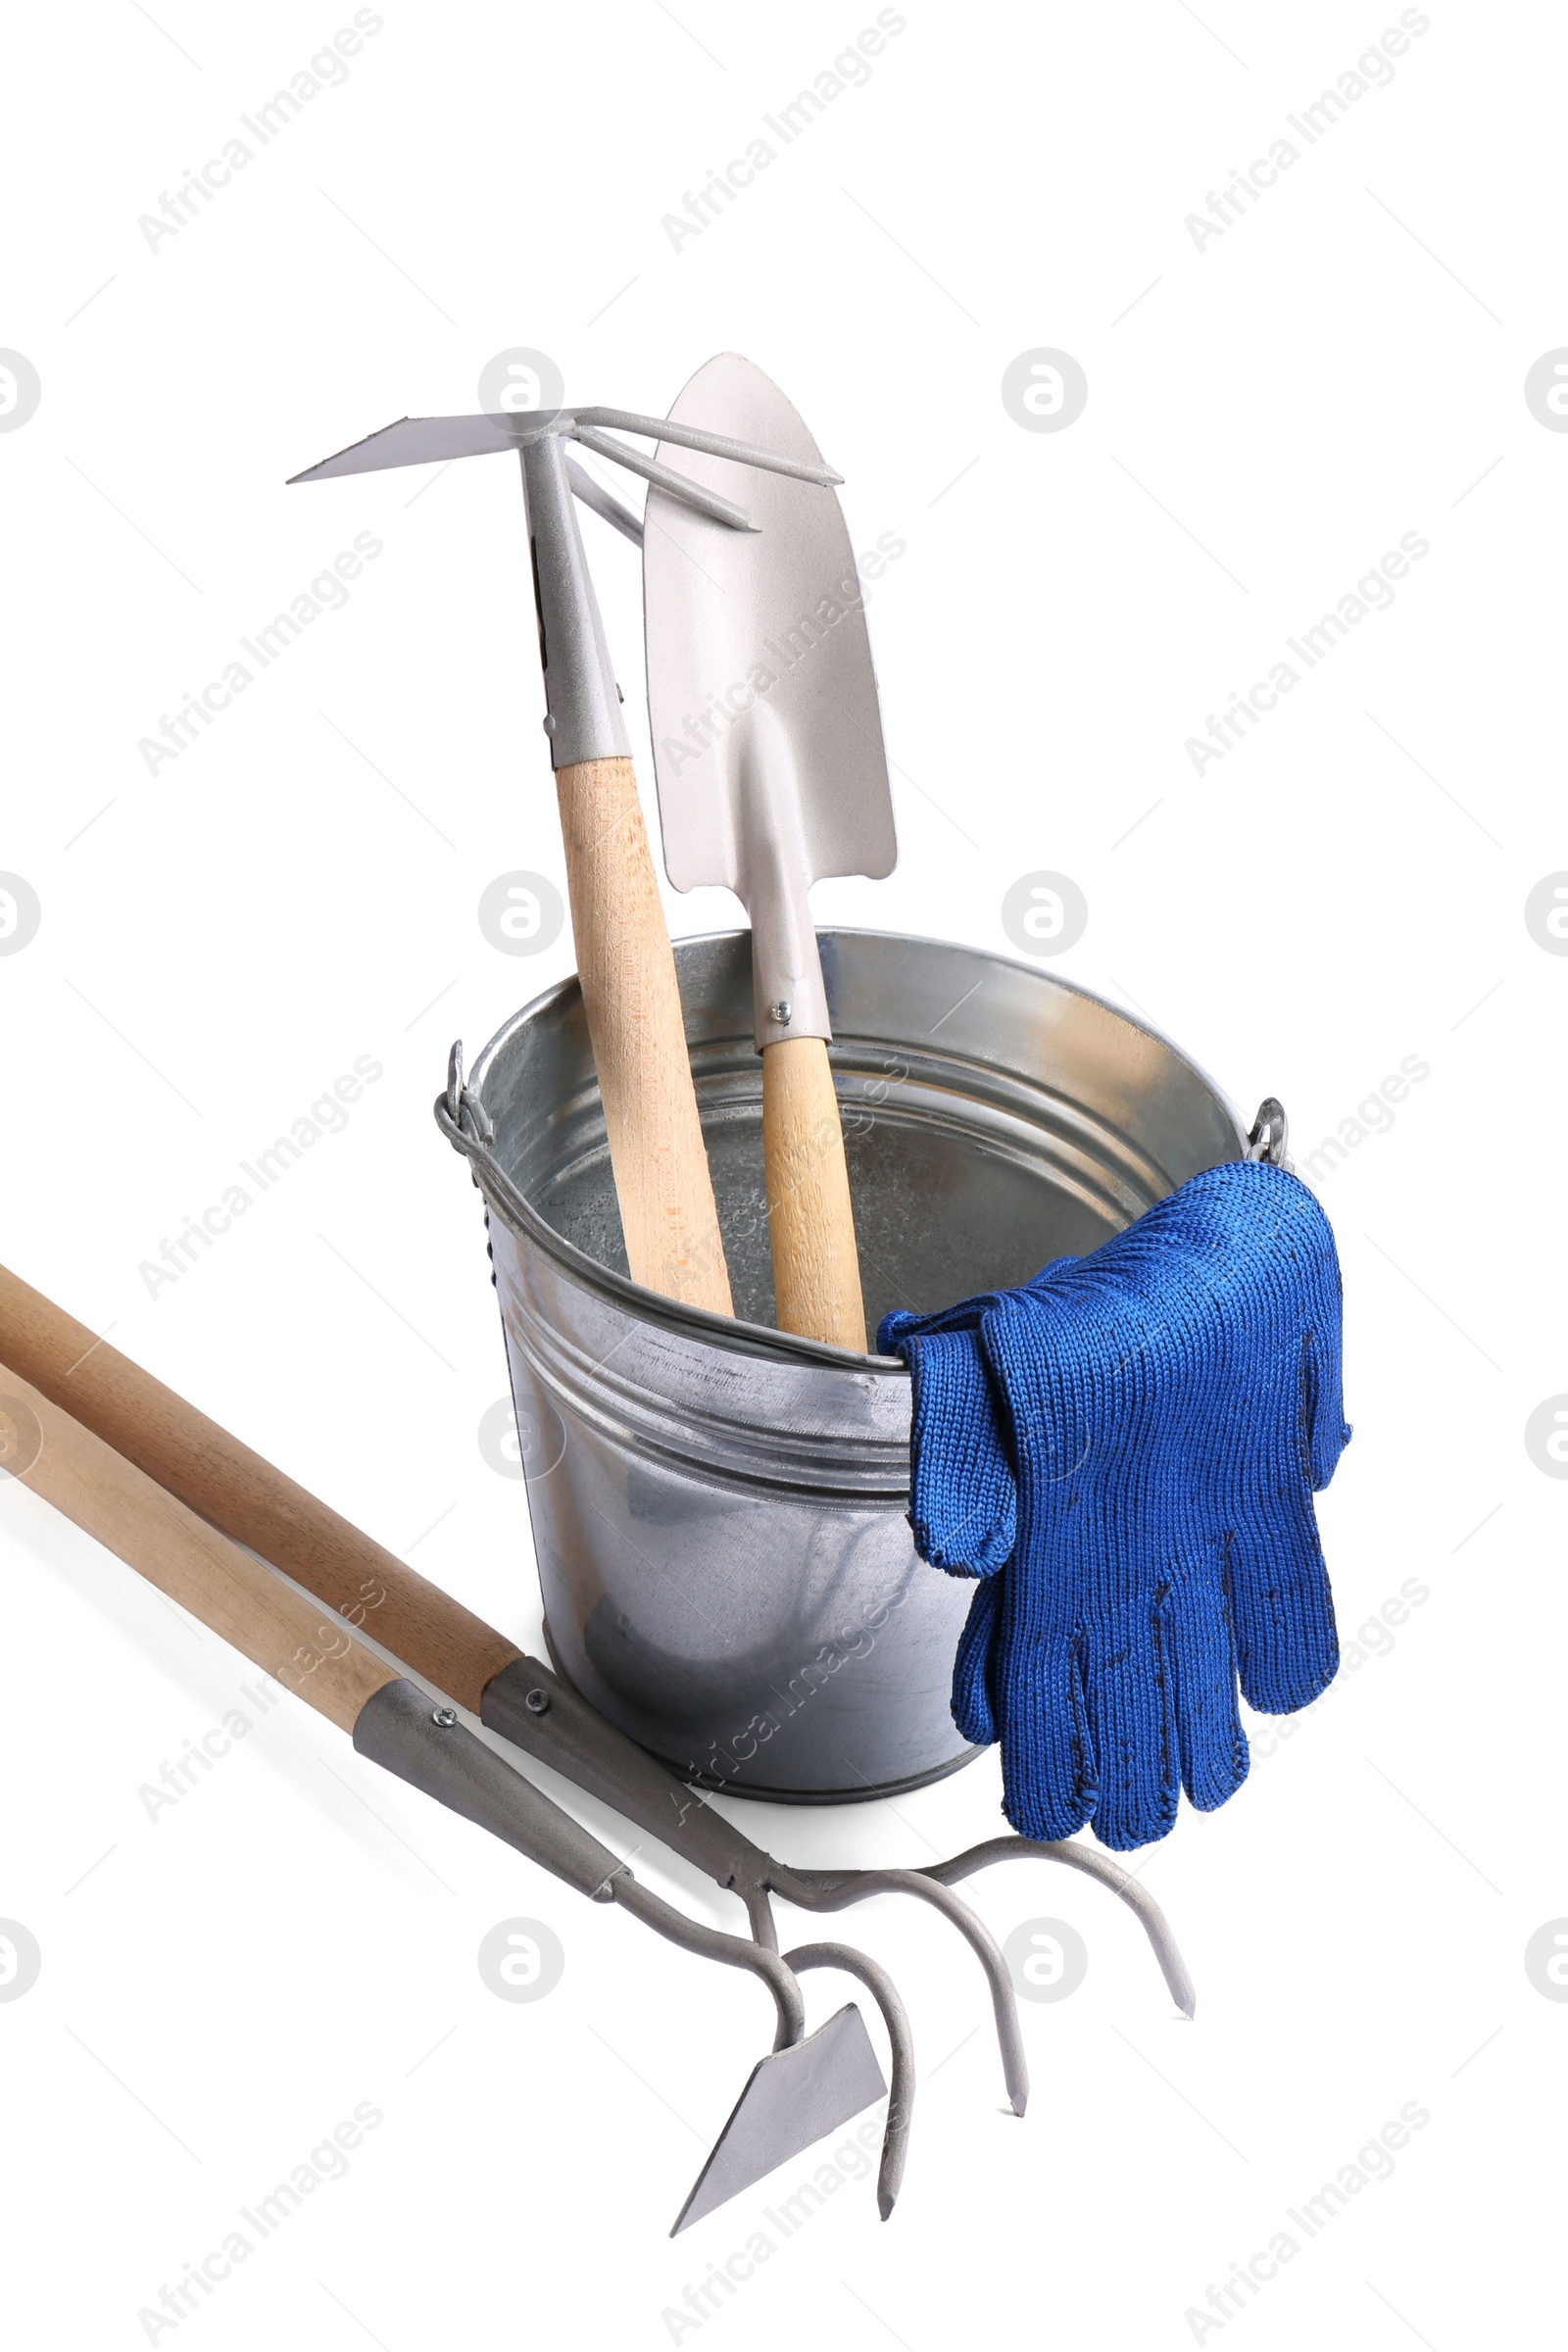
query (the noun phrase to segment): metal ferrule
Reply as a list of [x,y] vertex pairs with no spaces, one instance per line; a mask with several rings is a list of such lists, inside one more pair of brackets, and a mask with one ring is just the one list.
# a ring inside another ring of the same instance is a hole
[[483,1725],[649,1832],[722,1886],[732,1886],[743,1894],[765,1879],[769,1858],[721,1813],[602,1716],[538,1659],[521,1654],[490,1680],[482,1694],[480,1714]]
[[564,1880],[591,1900],[617,1900],[616,1882],[626,1866],[456,1720],[455,1712],[403,1677],[381,1687],[366,1701],[353,1727],[355,1749]]
[[815,1037],[829,1042],[832,1035],[817,941],[803,878],[781,860],[769,859],[764,870],[749,881],[746,896],[753,919],[753,974],[756,1043],[759,1052],[787,1039]]
[[802,799],[790,736],[769,705],[760,699],[716,749],[739,864],[736,883],[751,915],[756,1045],[759,1051],[791,1038],[832,1038],[819,952],[808,898],[812,870],[802,821]]
[[528,523],[533,583],[547,702],[546,727],[555,770],[592,760],[631,757],[619,693],[577,525],[572,493],[560,437],[550,432],[526,444],[519,452]]

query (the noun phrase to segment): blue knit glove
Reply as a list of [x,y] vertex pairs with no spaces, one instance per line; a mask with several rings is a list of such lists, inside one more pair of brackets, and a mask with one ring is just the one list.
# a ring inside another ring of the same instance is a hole
[[1082,1261],[1060,1260],[1028,1286],[930,1318],[887,1317],[878,1343],[904,1354],[916,1384],[910,1501],[918,1548],[941,1566],[983,1576],[956,1659],[953,1711],[966,1738],[1001,1740],[1005,1811],[1016,1829],[1039,1839],[1064,1838],[1090,1820],[1105,1844],[1127,1849],[1169,1832],[1182,1786],[1201,1808],[1222,1803],[1248,1771],[1235,1684],[1259,1711],[1288,1712],[1315,1697],[1337,1670],[1337,1637],[1309,1491],[1326,1484],[1348,1434],[1341,1407],[1341,1296],[1334,1240],[1313,1197],[1286,1172],[1243,1161],[1204,1172]]

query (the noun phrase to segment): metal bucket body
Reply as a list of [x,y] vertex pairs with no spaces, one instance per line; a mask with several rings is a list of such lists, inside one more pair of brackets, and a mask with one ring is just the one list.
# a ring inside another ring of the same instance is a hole
[[[970,1757],[949,1712],[952,1659],[974,1588],[918,1560],[906,1521],[910,1391],[903,1365],[792,1339],[774,1329],[748,933],[678,942],[675,953],[691,1055],[738,1315],[736,1324],[662,1298],[629,1282],[580,992],[573,978],[515,1014],[478,1058],[468,1083],[496,1133],[473,1159],[484,1191],[551,1650],[565,1677],[607,1717],[690,1779],[775,1800],[844,1802],[921,1785]],[[1052,974],[963,947],[873,932],[819,933],[869,1325],[894,1305],[929,1309],[1025,1279],[1055,1255],[1091,1250],[1191,1175],[1246,1150],[1238,1117],[1205,1076],[1154,1033]]]

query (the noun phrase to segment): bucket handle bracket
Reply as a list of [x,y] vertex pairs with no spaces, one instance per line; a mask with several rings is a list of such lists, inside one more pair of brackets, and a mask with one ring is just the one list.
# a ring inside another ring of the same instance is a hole
[[1285,1167],[1289,1131],[1286,1111],[1278,1099],[1271,1096],[1263,1099],[1248,1136],[1246,1155],[1248,1159],[1278,1167]]

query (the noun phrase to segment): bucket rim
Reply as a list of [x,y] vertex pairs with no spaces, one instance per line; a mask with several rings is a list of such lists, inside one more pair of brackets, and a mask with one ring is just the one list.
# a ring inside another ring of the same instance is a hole
[[[485,1202],[572,1279],[641,1323],[678,1331],[740,1353],[907,1382],[909,1375],[903,1359],[849,1349],[719,1313],[658,1294],[594,1258],[552,1227],[487,1150],[459,1135],[448,1118],[439,1120],[452,1142],[466,1152]],[[1064,994],[1086,1001],[1168,1053],[1212,1097],[1231,1128],[1240,1156],[1247,1152],[1247,1131],[1234,1102],[1192,1055],[1155,1027],[1091,989],[1030,961],[959,941],[853,925],[817,926],[818,941],[875,939],[939,949],[975,961],[1019,971]],[[582,994],[575,970],[552,984],[508,1017],[475,1056],[466,1087],[483,1104],[485,1079],[513,1036],[550,1009]],[[681,935],[670,942],[678,959],[682,949],[728,944],[751,935],[743,926]]]

